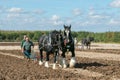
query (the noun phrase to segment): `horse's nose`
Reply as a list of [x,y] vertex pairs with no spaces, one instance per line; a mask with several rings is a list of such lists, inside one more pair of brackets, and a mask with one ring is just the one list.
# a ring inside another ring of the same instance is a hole
[[69,43],[69,39],[68,40],[67,38],[66,43]]

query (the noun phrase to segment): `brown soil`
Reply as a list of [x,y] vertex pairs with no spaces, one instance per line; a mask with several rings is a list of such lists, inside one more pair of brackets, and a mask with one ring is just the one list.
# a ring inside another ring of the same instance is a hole
[[[80,80],[78,79],[85,80],[111,80],[115,78],[116,79],[120,78],[120,62],[118,61],[111,61],[95,59],[83,58],[77,58],[77,63],[75,67],[75,69],[80,69],[92,71],[96,72],[101,73],[104,75],[100,77],[90,77],[86,75],[82,75],[74,72],[68,71],[64,71],[64,70],[60,68],[61,69],[54,70],[51,68],[46,68],[43,66],[39,66],[38,63],[34,63],[33,61],[29,61],[29,62],[25,59],[23,60],[15,58],[8,56],[6,56],[0,55],[0,65],[1,63],[0,68],[0,80],[37,80],[44,79],[55,80],[53,79],[60,80]],[[8,52],[12,54],[21,55],[19,50],[13,50],[9,51],[1,51],[5,53]]]
[[111,53],[116,54],[120,54],[120,50],[118,49],[93,49],[87,50],[75,49],[78,51],[85,52],[83,51],[88,52],[93,52],[106,53]]
[[21,43],[19,42],[0,42],[0,45],[3,46],[7,46],[11,45],[14,46],[19,45],[19,47]]
[[[75,69],[73,68],[72,67],[73,71],[71,69],[65,70],[61,68],[54,70],[51,68],[46,68],[43,66],[39,66],[37,61],[37,63],[36,63],[33,61],[28,61],[25,59],[19,59],[14,57],[6,56],[0,54],[0,80],[119,80],[120,78],[120,61],[108,60],[101,59],[97,59],[78,57],[76,58],[77,62]],[[93,49],[91,50],[85,50],[82,52],[88,52],[89,55],[89,52],[94,52],[107,53],[111,54],[111,53],[120,55],[120,50],[118,49]],[[87,76],[89,75],[86,72],[84,75],[79,72],[78,73],[76,69],[80,70],[78,69],[87,70],[93,72],[97,72],[102,74],[102,76],[98,77]],[[23,56],[23,55],[20,50],[0,50],[0,52],[6,53],[10,53],[16,55]],[[69,56],[67,57],[68,61],[70,59],[69,55],[66,56]],[[37,51],[37,55],[39,56],[39,54]],[[11,45],[12,43],[11,44],[7,44],[7,45]],[[49,58],[53,58],[52,56]],[[6,45],[5,43],[4,46]],[[49,59],[52,60],[54,59]],[[81,49],[80,51],[82,51]]]
[[51,68],[45,68],[44,66],[40,66],[36,63],[35,63],[32,61],[28,61],[24,59],[24,60],[16,58],[15,58],[8,56],[0,55],[0,80],[48,80],[46,79],[51,80],[81,80],[79,79],[84,80],[91,79],[93,78],[83,76],[83,75],[76,74],[74,73],[70,73],[69,71],[65,71],[61,69],[54,70]]

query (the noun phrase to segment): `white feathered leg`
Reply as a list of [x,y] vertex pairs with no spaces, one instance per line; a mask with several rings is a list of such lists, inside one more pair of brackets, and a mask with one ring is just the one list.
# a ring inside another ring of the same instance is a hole
[[49,65],[47,60],[45,63],[45,67],[47,67],[48,69]]
[[56,63],[53,64],[53,69],[58,69],[56,67]]
[[74,67],[76,63],[76,61],[75,57],[72,57],[70,61],[70,67]]
[[42,65],[44,63],[41,61],[39,61],[39,65]]
[[67,68],[66,61],[64,57],[62,60],[63,64],[63,68]]

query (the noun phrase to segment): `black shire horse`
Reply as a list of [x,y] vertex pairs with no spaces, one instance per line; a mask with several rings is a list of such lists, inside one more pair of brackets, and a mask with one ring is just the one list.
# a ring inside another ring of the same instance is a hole
[[46,53],[46,58],[45,67],[49,67],[49,62],[48,64],[49,58],[49,56],[52,52],[54,55],[54,60],[53,69],[56,69],[56,66],[57,56],[59,53],[59,52],[61,45],[61,38],[62,36],[60,31],[57,31],[55,30],[51,32],[47,35],[43,34],[39,39],[38,41],[40,54],[40,58],[39,65],[42,65],[43,63],[43,51],[47,52]]
[[81,45],[82,45],[81,49],[84,49],[84,46],[87,46],[87,49],[90,49],[91,43],[93,40],[94,42],[94,38],[92,37],[87,37],[89,38],[85,38],[81,40]]
[[62,64],[63,68],[66,68],[67,67],[66,62],[65,56],[66,58],[65,53],[69,51],[72,53],[70,63],[69,62],[70,67],[74,67],[76,62],[75,57],[75,51],[74,40],[71,33],[71,24],[70,26],[66,26],[64,25],[63,39],[64,40],[62,46],[62,56],[61,54],[62,58]]

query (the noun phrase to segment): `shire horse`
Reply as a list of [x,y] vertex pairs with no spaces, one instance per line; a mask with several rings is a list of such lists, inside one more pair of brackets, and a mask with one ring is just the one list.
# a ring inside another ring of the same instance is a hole
[[94,37],[87,37],[89,38],[85,38],[81,40],[82,47],[80,48],[83,49],[84,49],[84,46],[87,46],[87,49],[90,49],[91,45],[91,42],[94,41]]
[[61,39],[60,41],[61,37],[61,33],[62,32],[58,31],[55,30],[51,32],[47,35],[43,34],[39,39],[38,42],[39,46],[40,56],[39,65],[42,65],[43,63],[43,51],[47,52],[46,53],[46,57],[45,66],[46,67],[48,68],[49,66],[49,62],[48,64],[49,60],[49,56],[52,52],[54,55],[54,60],[53,69],[56,69],[56,65],[57,57],[58,56],[61,44],[60,43]]
[[71,58],[69,65],[69,67],[74,67],[76,63],[75,56],[75,49],[74,40],[71,33],[71,25],[69,26],[64,25],[63,39],[64,40],[62,46],[62,56],[61,54],[62,58],[62,64],[63,68],[66,68],[67,66],[66,62],[66,58],[65,53],[69,51],[72,53]]

